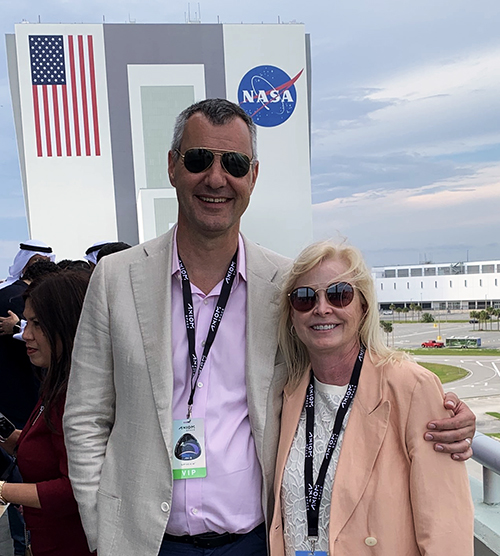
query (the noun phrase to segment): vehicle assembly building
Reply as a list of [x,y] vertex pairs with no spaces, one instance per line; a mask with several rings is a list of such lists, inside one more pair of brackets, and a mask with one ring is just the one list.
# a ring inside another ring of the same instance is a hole
[[310,90],[311,86],[309,38],[302,24],[254,25],[195,24],[24,24],[15,25],[15,33],[6,37],[9,74],[20,163],[30,236],[40,238],[52,245],[60,257],[80,258],[88,246],[99,240],[120,240],[134,245],[162,234],[176,222],[177,200],[167,175],[167,157],[176,116],[188,105],[206,98],[221,97],[237,103],[252,117],[258,128],[259,176],[250,207],[242,221],[242,231],[254,241],[291,257],[312,240],[312,211],[310,169]]

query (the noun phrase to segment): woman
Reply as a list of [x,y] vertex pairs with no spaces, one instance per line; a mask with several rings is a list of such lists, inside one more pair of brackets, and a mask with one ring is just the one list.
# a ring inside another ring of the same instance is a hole
[[404,556],[452,554],[462,556],[473,554],[473,513],[465,465],[435,452],[421,436],[426,423],[440,414],[448,416],[442,406],[442,391],[438,378],[403,355],[387,348],[382,341],[375,290],[372,279],[359,251],[349,246],[320,243],[305,249],[295,262],[285,282],[281,301],[280,342],[289,370],[289,381],[285,389],[281,434],[275,481],[275,509],[270,530],[271,556],[313,553],[340,556],[365,555]]
[[25,427],[11,435],[10,442],[20,433],[17,443],[17,461],[24,483],[12,483],[0,482],[0,501],[22,505],[27,528],[31,536],[31,545],[34,556],[86,556],[90,554],[68,476],[67,458],[62,430],[62,420],[74,338],[90,274],[85,272],[61,271],[34,281],[24,293],[25,303],[24,316],[27,322],[23,335],[29,357],[33,365],[44,370],[40,399]]

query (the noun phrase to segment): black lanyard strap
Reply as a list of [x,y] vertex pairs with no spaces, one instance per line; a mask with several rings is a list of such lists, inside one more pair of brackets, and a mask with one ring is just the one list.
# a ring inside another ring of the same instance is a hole
[[188,274],[179,255],[179,264],[181,276],[186,329],[187,333],[188,345],[191,368],[191,389],[188,404],[188,409],[187,418],[190,419],[192,410],[197,381],[202,371],[222,319],[236,274],[238,249],[236,251],[227,270],[226,275],[222,284],[221,290],[212,318],[199,365],[196,354],[195,333],[195,324],[194,309],[191,289],[191,285]]
[[345,417],[355,396],[365,353],[365,347],[361,346],[360,350],[355,362],[353,371],[350,378],[347,390],[340,404],[336,414],[334,425],[318,475],[316,482],[313,481],[314,439],[314,410],[315,400],[314,377],[312,372],[305,400],[306,420],[306,438],[304,472],[305,480],[305,496],[309,539],[313,540],[318,537],[319,508],[321,502],[326,475],[332,455],[336,447]]

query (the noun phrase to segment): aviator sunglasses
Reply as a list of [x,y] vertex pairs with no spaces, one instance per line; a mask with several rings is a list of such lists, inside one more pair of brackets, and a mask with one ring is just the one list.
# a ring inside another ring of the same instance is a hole
[[223,151],[211,150],[204,148],[190,148],[183,154],[177,149],[175,149],[182,159],[185,167],[190,173],[200,173],[210,168],[215,160],[215,156],[219,155],[221,159],[221,164],[224,170],[234,177],[239,178],[245,176],[248,172],[251,166],[252,160],[246,154],[233,151]]
[[318,292],[325,290],[326,298],[329,304],[337,308],[344,308],[350,304],[354,298],[354,287],[350,284],[346,282],[338,282],[330,285],[326,288],[322,288],[315,290],[310,287],[300,287],[295,289],[288,295],[291,305],[296,311],[303,312],[311,311],[315,306],[318,300]]

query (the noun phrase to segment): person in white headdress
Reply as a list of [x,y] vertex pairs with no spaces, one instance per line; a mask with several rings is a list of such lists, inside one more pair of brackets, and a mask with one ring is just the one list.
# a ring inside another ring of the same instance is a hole
[[51,247],[42,241],[36,240],[28,240],[20,244],[20,248],[14,259],[13,263],[9,268],[9,276],[4,282],[0,283],[0,289],[10,286],[22,278],[24,271],[32,264],[41,258],[55,262],[56,257]]
[[85,253],[84,259],[88,261],[92,268],[92,269],[96,266],[97,262],[97,256],[101,248],[106,245],[113,242],[107,241],[98,241],[86,250],[86,255]]

